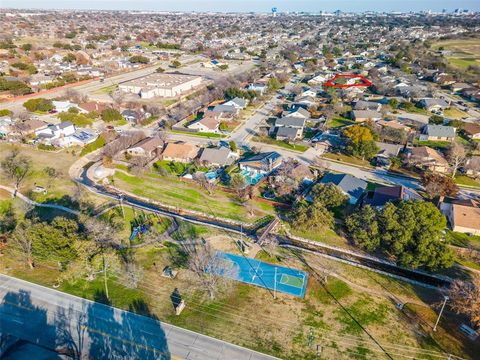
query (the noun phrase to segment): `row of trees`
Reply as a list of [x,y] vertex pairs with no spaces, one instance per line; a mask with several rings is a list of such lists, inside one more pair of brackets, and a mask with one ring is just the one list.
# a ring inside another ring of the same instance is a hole
[[399,265],[412,268],[425,267],[431,270],[436,270],[451,267],[454,261],[454,255],[443,236],[443,232],[446,227],[446,219],[432,203],[420,201],[403,201],[397,204],[387,203],[383,209],[379,210],[373,208],[368,205],[359,210],[346,219],[346,228],[351,238],[361,247],[368,251],[381,251],[387,255],[394,257]]

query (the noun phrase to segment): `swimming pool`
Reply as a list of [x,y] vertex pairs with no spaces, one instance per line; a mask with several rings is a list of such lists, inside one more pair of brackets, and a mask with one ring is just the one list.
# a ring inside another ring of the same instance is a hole
[[245,169],[241,171],[241,175],[244,176],[245,179],[248,185],[254,185],[258,183],[263,177],[263,175],[259,173],[255,173]]

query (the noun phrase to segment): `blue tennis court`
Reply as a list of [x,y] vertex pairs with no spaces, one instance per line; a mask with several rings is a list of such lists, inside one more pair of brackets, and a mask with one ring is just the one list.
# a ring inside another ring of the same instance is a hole
[[232,262],[237,270],[234,279],[235,280],[284,293],[303,298],[305,294],[308,276],[306,272],[301,270],[283,267],[249,258],[232,254],[218,252],[223,257]]

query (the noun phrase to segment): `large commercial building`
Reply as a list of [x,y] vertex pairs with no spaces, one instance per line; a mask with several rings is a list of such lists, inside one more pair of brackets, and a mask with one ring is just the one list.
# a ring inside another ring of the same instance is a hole
[[119,89],[126,92],[138,94],[141,98],[166,97],[174,97],[186,92],[200,85],[202,81],[201,76],[195,76],[179,74],[171,74],[153,73],[137,79],[135,79],[119,84]]

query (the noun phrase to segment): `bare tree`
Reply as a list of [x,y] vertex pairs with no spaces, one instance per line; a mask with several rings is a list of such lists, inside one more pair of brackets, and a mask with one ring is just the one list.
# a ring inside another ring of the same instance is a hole
[[447,158],[449,162],[452,167],[452,178],[454,178],[458,170],[458,168],[464,164],[466,159],[466,151],[463,145],[460,144],[456,142],[453,142],[448,149],[447,154]]
[[207,191],[209,195],[213,194],[214,191],[216,187],[215,183],[209,181],[204,173],[197,173],[195,174],[194,175],[194,180],[198,182],[199,185]]
[[449,297],[451,300],[451,308],[458,313],[468,316],[473,325],[476,327],[480,326],[480,278],[475,278],[470,282],[458,280],[455,280],[450,287],[449,292]]
[[15,148],[10,153],[1,163],[0,165],[4,173],[10,178],[14,181],[15,190],[13,195],[15,198],[20,185],[31,172],[31,161],[28,157],[21,155],[20,151]]
[[189,258],[188,267],[193,273],[198,281],[199,290],[207,293],[210,300],[215,299],[217,295],[228,288],[231,283],[231,279],[236,277],[238,269],[234,267],[233,263],[226,259],[221,254],[217,252],[207,243],[195,247],[189,251]]
[[113,157],[118,153],[128,148],[133,145],[146,138],[146,134],[141,131],[133,131],[121,135],[120,137],[106,145],[103,149],[103,155]]
[[19,251],[23,257],[27,265],[32,269],[34,268],[33,253],[33,237],[28,234],[28,230],[32,225],[32,221],[28,220],[25,220],[18,225],[12,237],[11,238],[11,242],[15,249]]

